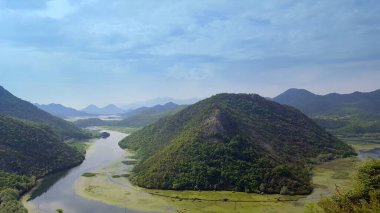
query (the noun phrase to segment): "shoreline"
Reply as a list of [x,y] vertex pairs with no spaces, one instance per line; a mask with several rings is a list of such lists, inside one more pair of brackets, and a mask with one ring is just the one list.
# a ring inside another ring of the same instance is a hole
[[[328,196],[335,192],[335,185],[338,184],[344,190],[350,188],[355,169],[346,170],[349,168],[355,168],[357,164],[361,162],[358,157],[349,157],[351,158],[338,159],[315,166],[313,170],[313,180],[314,191],[309,195],[301,195],[289,196],[276,194],[272,195],[264,194],[266,195],[231,191],[195,191],[187,190],[183,191],[147,189],[133,185],[127,178],[123,177],[113,178],[112,175],[119,175],[127,170],[123,167],[122,163],[116,163],[101,169],[92,171],[98,174],[94,177],[80,177],[74,184],[75,193],[85,198],[128,209],[146,212],[171,212],[191,210],[191,212],[206,212],[210,211],[219,212],[248,212],[253,211],[262,212],[273,211],[292,212],[303,212],[308,204],[316,202],[320,200],[321,196]],[[128,173],[133,168],[129,167]],[[240,211],[236,211],[237,206]]]
[[43,176],[36,179],[36,183],[33,187],[21,194],[18,200],[28,211],[28,212],[35,213],[44,213],[43,211],[39,210],[36,209],[35,205],[34,205],[30,202],[29,201],[30,198],[32,193],[39,188],[44,180],[48,177],[52,175],[56,174],[60,172],[68,171],[82,164],[86,158],[86,156],[91,150],[91,148],[97,138],[91,138],[79,143],[83,143],[86,144],[86,152],[82,161],[69,167],[63,168],[50,172]]

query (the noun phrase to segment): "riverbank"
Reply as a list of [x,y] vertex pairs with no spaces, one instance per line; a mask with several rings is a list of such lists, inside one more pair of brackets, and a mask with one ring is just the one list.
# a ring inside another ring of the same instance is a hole
[[[80,165],[83,161],[81,163],[73,166],[69,168],[64,169],[50,173],[47,175],[36,180],[36,184],[28,191],[23,194],[20,198],[20,201],[24,207],[28,210],[29,213],[43,213],[43,211],[38,210],[38,206],[33,205],[32,203],[28,202],[31,198],[33,193],[40,187],[42,183],[45,179],[58,174],[59,173],[64,173],[69,170],[75,167]],[[70,146],[76,149],[80,152],[85,156],[91,148],[92,144],[97,140],[93,138],[92,139],[82,140],[68,140],[63,143],[65,143]]]
[[104,203],[95,202],[85,199],[75,194],[73,187],[74,182],[84,173],[95,168],[101,168],[123,159],[124,155],[124,151],[119,148],[118,142],[126,136],[126,134],[117,132],[109,131],[112,135],[107,138],[100,138],[90,142],[89,144],[84,144],[87,149],[86,158],[80,165],[70,169],[49,175],[39,181],[39,185],[22,197],[23,205],[27,208],[29,212],[44,212],[46,213],[55,212],[56,209],[61,208],[66,212],[115,212],[120,211],[120,208],[103,204]]
[[308,203],[317,202],[321,197],[330,195],[336,191],[336,184],[341,191],[348,190],[351,186],[355,169],[360,162],[359,158],[347,158],[345,159],[339,159],[316,166],[314,169],[313,181],[314,189],[313,193],[307,196],[262,195],[258,194],[227,191],[184,191],[162,190],[153,190],[141,188],[131,184],[125,174],[129,174],[133,166],[128,165],[118,162],[99,170],[91,171],[96,176],[88,177],[80,177],[75,184],[75,192],[83,197],[123,208],[146,212],[222,212],[285,212],[303,212]]

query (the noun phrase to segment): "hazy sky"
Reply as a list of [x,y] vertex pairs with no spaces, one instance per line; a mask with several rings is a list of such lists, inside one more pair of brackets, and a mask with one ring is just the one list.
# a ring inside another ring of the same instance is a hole
[[204,97],[221,92],[237,92],[256,93],[266,96],[274,96],[291,87],[304,88],[320,94],[331,92],[371,91],[380,88],[380,0],[374,0],[276,0],[239,0],[189,1],[97,0],[0,0],[0,84],[19,97],[33,102],[44,103],[56,102],[75,107],[81,107],[91,103],[102,105],[110,103],[127,103],[165,96],[177,98]]

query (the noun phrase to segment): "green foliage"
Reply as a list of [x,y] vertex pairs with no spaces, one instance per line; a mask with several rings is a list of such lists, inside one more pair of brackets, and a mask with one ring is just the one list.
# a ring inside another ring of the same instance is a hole
[[68,168],[83,162],[84,155],[65,144],[59,136],[49,128],[43,125],[32,123],[9,117],[0,115],[0,133],[1,137],[0,144],[0,169],[5,171],[24,175],[40,177],[57,170]]
[[56,209],[56,212],[59,213],[63,213],[64,211],[65,210],[58,208],[60,209]]
[[130,179],[135,183],[146,188],[173,189],[234,190],[238,191],[293,194],[306,194],[311,192],[309,163],[311,159],[323,154],[330,154],[333,158],[354,155],[352,148],[348,146],[321,128],[303,114],[291,107],[284,106],[267,100],[257,95],[233,94],[220,94],[192,105],[176,114],[163,119],[132,134],[118,144],[122,147],[136,150],[140,160],[134,169],[134,174]]
[[357,177],[355,186],[352,190],[345,193],[341,193],[337,188],[337,193],[331,197],[322,199],[318,204],[326,213],[332,213],[349,212],[356,213],[367,212],[371,213],[380,212],[380,159],[370,159],[365,162],[359,169],[357,173]]
[[0,169],[0,213],[8,213],[12,212],[17,213],[26,213],[27,211],[21,204],[18,200],[20,194],[26,191],[35,185],[35,178],[33,177],[22,176],[5,172]]
[[87,132],[80,129],[70,122],[64,120],[54,116],[38,108],[32,104],[26,101],[20,99],[14,96],[2,87],[0,85],[0,113],[6,115],[14,117],[48,125],[58,134],[66,139],[69,138],[85,139],[91,137],[91,134]]
[[274,98],[275,101],[295,107],[314,119],[318,124],[328,129],[337,134],[360,134],[380,132],[380,90],[367,93],[361,93],[357,92],[350,94],[343,95],[335,94],[330,94],[322,96],[320,95],[316,95],[305,90],[291,89]]
[[86,172],[87,173],[83,173],[82,176],[85,177],[93,177],[97,175],[98,174],[94,173]]
[[68,140],[70,141],[65,141],[65,145],[66,144],[71,147],[75,149],[79,152],[84,156],[85,156],[86,152],[87,148],[88,150],[89,144],[87,143],[82,141],[72,140]]

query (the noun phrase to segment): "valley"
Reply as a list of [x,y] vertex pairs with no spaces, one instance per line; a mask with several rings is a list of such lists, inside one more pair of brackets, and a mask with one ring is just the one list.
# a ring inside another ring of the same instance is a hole
[[[2,169],[22,176],[5,173],[1,173],[0,177],[8,182],[3,191],[8,196],[15,192],[13,200],[17,200],[22,193],[27,192],[20,200],[28,212],[45,213],[61,209],[67,212],[197,212],[305,212],[322,211],[319,205],[321,198],[327,198],[335,194],[337,190],[341,193],[351,190],[355,180],[356,172],[366,158],[380,158],[380,139],[378,133],[353,134],[339,134],[329,129],[330,133],[319,127],[315,122],[293,108],[267,100],[257,95],[239,94],[220,94],[189,106],[163,105],[138,109],[128,115],[123,115],[125,120],[138,117],[144,118],[144,122],[138,125],[126,122],[122,125],[114,125],[121,120],[108,119],[122,115],[91,115],[100,121],[100,125],[90,126],[86,129],[72,128],[93,137],[100,137],[99,130],[110,132],[110,137],[88,139],[84,141],[81,137],[64,139],[59,131],[37,123],[7,116],[0,116],[1,131],[3,136],[2,147],[20,152],[17,156],[2,156]],[[22,212],[26,212],[19,202],[7,201],[2,209]],[[47,168],[40,156],[29,154],[37,152],[38,146],[49,151],[44,158],[52,161]],[[252,162],[261,162],[265,164],[250,165],[256,169],[256,176],[248,177],[244,165]],[[25,149],[22,144],[36,136],[29,144],[30,148]],[[20,191],[7,191],[10,186]],[[31,155],[29,159],[24,159],[23,155]],[[287,161],[287,165],[282,165],[280,161]],[[17,182],[11,182],[10,178],[16,178]],[[65,117],[69,122],[74,117]],[[235,174],[234,178],[225,174]],[[276,179],[266,179],[267,175]],[[185,169],[191,172],[182,174]],[[17,137],[11,133],[17,131]],[[36,164],[27,164],[35,160]],[[281,184],[272,184],[275,180]],[[223,157],[230,160],[224,162]],[[359,155],[354,157],[354,151]],[[8,165],[22,165],[17,167]],[[83,125],[75,122],[79,126]]]

